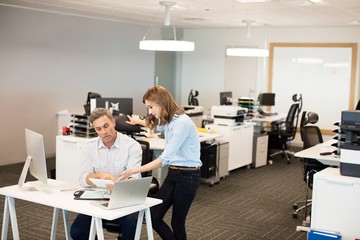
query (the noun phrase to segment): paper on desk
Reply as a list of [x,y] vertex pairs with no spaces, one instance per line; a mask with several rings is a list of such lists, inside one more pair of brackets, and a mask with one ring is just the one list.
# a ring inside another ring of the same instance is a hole
[[89,178],[90,181],[95,184],[96,187],[102,188],[106,188],[106,185],[110,184],[114,184],[115,183],[111,180],[99,179],[93,178]]
[[110,197],[110,193],[108,191],[104,190],[84,190],[84,192],[82,193],[80,198],[87,199],[109,199]]

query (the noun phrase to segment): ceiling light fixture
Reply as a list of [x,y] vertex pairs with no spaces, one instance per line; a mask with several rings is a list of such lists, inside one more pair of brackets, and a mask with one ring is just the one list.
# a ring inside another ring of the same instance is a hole
[[322,0],[307,0],[310,2],[315,4],[318,3],[322,2]]
[[[235,48],[227,48],[226,51],[226,55],[229,56],[251,57],[268,57],[269,55],[269,50],[265,48],[263,49],[257,48],[241,47],[237,47]],[[246,36],[249,40],[250,36],[250,24],[254,21],[247,20],[243,20],[244,23],[246,23],[247,29],[247,34]],[[267,43],[267,26],[265,26],[265,32],[266,30],[265,37],[265,45],[264,43],[265,47]]]
[[272,0],[235,0],[236,2],[243,3],[261,3],[274,1]]
[[[138,47],[142,50],[163,51],[194,51],[194,43],[189,41],[183,41],[177,40],[175,26],[172,26],[173,30],[173,40],[147,40],[146,38],[146,34],[140,42]],[[165,16],[164,25],[166,26],[170,26],[171,24],[170,8],[177,3],[173,2],[167,1],[159,1],[160,5],[165,6]]]

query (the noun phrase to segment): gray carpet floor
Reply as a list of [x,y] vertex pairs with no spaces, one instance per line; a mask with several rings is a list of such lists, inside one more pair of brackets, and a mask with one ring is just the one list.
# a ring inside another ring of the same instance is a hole
[[[300,214],[298,219],[292,218],[292,204],[305,197],[306,187],[302,177],[302,162],[298,159],[292,159],[292,163],[289,164],[279,156],[272,164],[257,168],[241,168],[230,172],[230,175],[223,179],[217,184],[211,187],[205,183],[201,185],[188,215],[186,224],[188,239],[195,240],[239,239],[250,240],[261,240],[306,239],[306,232],[296,232],[296,226],[301,225],[304,216]],[[52,208],[20,200],[16,200],[16,208],[21,239],[32,239],[36,240],[49,239],[51,227]],[[22,168],[22,163],[0,167],[0,187],[16,184]],[[57,239],[65,239],[62,220],[60,217],[57,234]],[[4,196],[0,196],[0,216],[2,219],[4,204]],[[105,232],[106,239],[116,239],[116,234]],[[54,165],[54,159],[48,159],[48,166],[50,170]],[[144,224],[141,239],[146,239],[146,230]],[[77,213],[69,213],[70,223],[75,217]],[[166,215],[166,221],[170,223],[171,211]],[[7,236],[12,239],[11,227]],[[155,239],[160,239],[158,235],[154,232]]]

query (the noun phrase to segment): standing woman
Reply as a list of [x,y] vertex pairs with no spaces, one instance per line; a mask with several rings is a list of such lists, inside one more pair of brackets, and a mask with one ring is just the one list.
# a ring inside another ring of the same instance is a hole
[[[147,164],[135,169],[130,169],[122,173],[119,180],[126,179],[127,177],[136,173],[146,172],[151,170],[169,165],[169,171],[156,197],[163,200],[163,203],[152,208],[152,218],[154,230],[159,234],[162,239],[170,240],[175,239],[186,239],[185,220],[200,183],[200,168],[202,165],[200,158],[200,143],[197,129],[190,117],[186,115],[183,109],[178,106],[169,91],[161,86],[154,86],[147,91],[143,97],[143,103],[147,106],[148,112],[145,120],[141,120],[137,115],[129,116],[129,124],[139,124],[147,126],[152,130],[156,129],[164,133],[165,137],[165,147],[163,152],[158,158]],[[163,219],[166,213],[171,206],[173,205],[171,223],[171,228],[165,223]]]

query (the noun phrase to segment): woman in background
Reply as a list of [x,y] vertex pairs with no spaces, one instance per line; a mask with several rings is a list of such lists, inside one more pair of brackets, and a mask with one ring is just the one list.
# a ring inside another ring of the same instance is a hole
[[[138,173],[145,172],[168,165],[169,165],[168,173],[156,196],[158,198],[163,200],[162,204],[152,207],[152,214],[153,228],[159,235],[163,239],[169,240],[174,239],[186,239],[186,234],[185,223],[188,212],[196,194],[200,181],[200,168],[202,165],[200,158],[200,143],[197,129],[194,123],[176,103],[170,92],[162,86],[154,86],[147,91],[143,97],[143,103],[148,107],[147,115],[144,120],[140,119],[137,115],[129,116],[129,124],[140,124],[148,127],[152,130],[156,130],[164,133],[165,137],[165,147],[161,155],[156,159],[149,163],[138,168],[128,170],[122,173],[119,180],[125,179],[129,176]],[[171,229],[163,220],[166,213],[172,205]]]

